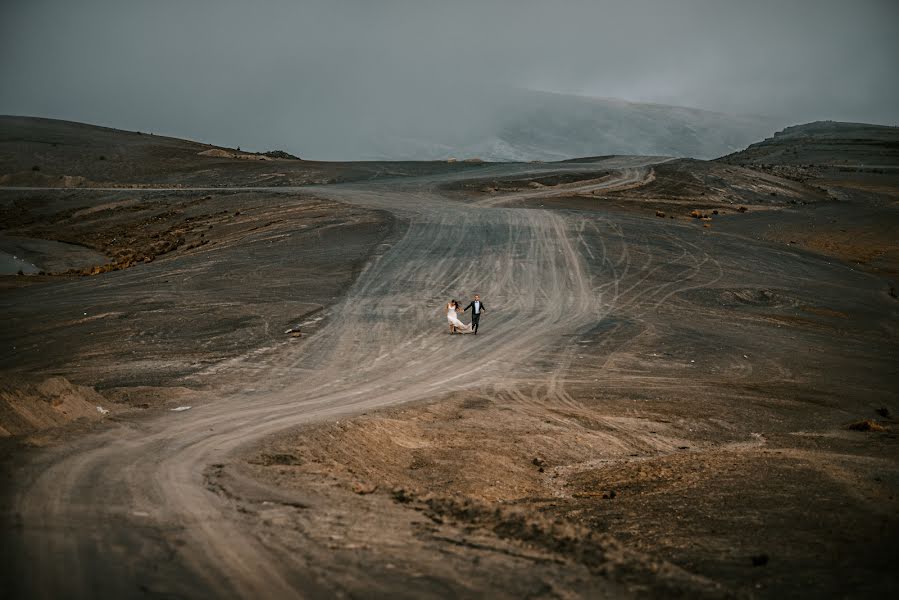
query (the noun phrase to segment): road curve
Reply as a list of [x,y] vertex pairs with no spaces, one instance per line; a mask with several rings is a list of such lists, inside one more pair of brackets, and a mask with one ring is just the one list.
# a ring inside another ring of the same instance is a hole
[[[616,306],[644,303],[647,309],[687,285],[688,280],[651,284],[654,263],[632,261],[630,246],[613,224],[608,225],[609,242],[598,249],[583,244],[583,225],[549,211],[500,208],[504,201],[555,193],[540,189],[470,205],[451,202],[435,191],[444,177],[316,187],[315,193],[345,202],[388,210],[409,221],[407,232],[386,252],[371,260],[342,302],[330,311],[328,325],[301,345],[280,347],[220,368],[231,389],[224,397],[189,411],[123,421],[103,431],[40,455],[26,480],[18,481],[9,517],[15,520],[14,536],[3,545],[22,576],[14,595],[32,598],[141,596],[149,589],[181,596],[280,597],[296,594],[297,584],[284,558],[275,555],[235,519],[226,498],[209,487],[206,474],[211,465],[225,463],[239,449],[277,431],[313,421],[525,377],[529,358],[568,335],[591,328]],[[480,290],[490,308],[483,323],[490,336],[446,336],[442,308],[449,296]],[[557,191],[563,193],[638,184],[651,176],[651,164],[664,160],[637,158],[596,163],[597,170],[613,169],[613,176]],[[490,168],[499,176],[586,169],[580,165],[511,165]],[[682,267],[697,271],[706,264],[696,250],[681,246]],[[592,262],[606,265],[608,277],[598,282],[585,261],[588,252]]]

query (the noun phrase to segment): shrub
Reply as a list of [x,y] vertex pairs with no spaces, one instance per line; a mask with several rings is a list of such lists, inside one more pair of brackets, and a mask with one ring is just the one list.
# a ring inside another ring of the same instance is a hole
[[36,172],[41,170],[39,165],[35,165],[33,166],[32,166],[31,170]]
[[857,431],[876,432],[881,432],[886,431],[886,428],[872,419],[866,419],[861,421],[855,422],[848,425],[848,429]]

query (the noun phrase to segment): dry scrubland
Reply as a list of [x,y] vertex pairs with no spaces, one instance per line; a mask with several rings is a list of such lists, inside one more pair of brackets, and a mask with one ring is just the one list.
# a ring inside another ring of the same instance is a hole
[[[893,543],[899,533],[896,404],[899,139],[894,128],[827,123],[799,126],[719,161],[607,156],[559,163],[321,163],[53,121],[3,118],[0,135],[0,250],[35,268],[3,277],[0,425],[4,438],[3,583],[17,598],[62,592],[84,596],[333,595],[543,597],[857,597],[894,592]],[[490,307],[478,336],[446,336],[439,309],[444,299],[477,291]],[[78,578],[61,577],[77,563]]]

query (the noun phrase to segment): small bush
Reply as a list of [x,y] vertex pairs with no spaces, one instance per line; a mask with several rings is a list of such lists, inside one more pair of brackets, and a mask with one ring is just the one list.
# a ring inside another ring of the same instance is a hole
[[35,165],[33,166],[32,166],[31,170],[36,172],[41,170],[39,165]]
[[97,158],[102,161],[103,161],[107,160],[105,155],[101,155]]
[[855,422],[848,425],[848,429],[856,431],[875,432],[881,432],[887,429],[872,419],[866,419],[861,421]]

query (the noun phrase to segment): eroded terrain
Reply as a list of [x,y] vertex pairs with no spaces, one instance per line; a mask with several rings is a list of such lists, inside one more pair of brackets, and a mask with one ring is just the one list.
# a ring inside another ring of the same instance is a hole
[[[888,558],[897,530],[896,368],[895,189],[885,173],[855,173],[852,185],[826,178],[828,164],[787,179],[761,167],[650,157],[607,157],[549,164],[295,164],[345,184],[308,187],[253,187],[245,172],[269,161],[209,154],[225,172],[191,171],[178,177],[203,189],[170,188],[165,161],[123,174],[89,174],[133,189],[4,189],[3,235],[83,245],[109,260],[59,272],[5,277],[2,294],[9,325],[3,332],[4,407],[29,400],[76,411],[103,408],[68,426],[54,413],[4,443],[4,587],[17,596],[228,596],[573,597],[681,596],[840,597],[890,593],[897,584]],[[478,292],[489,307],[478,336],[447,336],[441,306]]]

